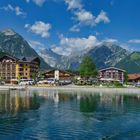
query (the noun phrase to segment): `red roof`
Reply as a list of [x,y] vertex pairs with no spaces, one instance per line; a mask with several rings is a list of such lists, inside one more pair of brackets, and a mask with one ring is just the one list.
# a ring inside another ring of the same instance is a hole
[[134,80],[140,78],[140,74],[128,74],[128,80]]

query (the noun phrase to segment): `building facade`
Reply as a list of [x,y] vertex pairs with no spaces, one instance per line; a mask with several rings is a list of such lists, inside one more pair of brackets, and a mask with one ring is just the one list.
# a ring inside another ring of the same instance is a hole
[[74,76],[74,74],[68,72],[63,70],[49,70],[44,73],[46,79],[47,78],[54,78],[54,79],[59,81],[60,80],[72,80]]
[[107,68],[99,70],[100,81],[115,81],[124,82],[124,80],[125,70],[119,69],[120,68],[111,67],[109,68]]
[[0,58],[0,79],[6,82],[7,83],[13,83],[20,79],[31,79],[33,76],[33,74],[37,74],[39,70],[40,62],[39,58],[37,57],[23,57],[19,59],[20,58],[16,58],[8,55],[6,55]]

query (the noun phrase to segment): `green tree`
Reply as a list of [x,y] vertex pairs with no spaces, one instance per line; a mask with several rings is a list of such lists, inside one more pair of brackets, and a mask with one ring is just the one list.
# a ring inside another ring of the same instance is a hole
[[37,79],[38,74],[35,72],[34,71],[31,75],[32,78],[35,82]]
[[126,83],[127,85],[128,79],[128,73],[126,71],[124,74],[124,83]]
[[79,71],[80,75],[83,77],[87,78],[92,77],[96,77],[98,74],[96,67],[96,66],[93,61],[91,57],[87,56],[85,57],[84,57],[80,66]]

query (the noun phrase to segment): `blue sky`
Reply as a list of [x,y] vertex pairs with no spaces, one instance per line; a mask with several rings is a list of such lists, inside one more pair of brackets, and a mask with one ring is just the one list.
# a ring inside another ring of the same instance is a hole
[[140,0],[1,0],[0,7],[0,29],[11,28],[21,35],[28,41],[30,45],[38,51],[44,48],[52,48],[55,52],[66,55],[71,53],[75,51],[79,51],[95,46],[100,43],[104,41],[113,42],[117,43],[130,50],[140,50],[140,29],[139,31],[140,23]]

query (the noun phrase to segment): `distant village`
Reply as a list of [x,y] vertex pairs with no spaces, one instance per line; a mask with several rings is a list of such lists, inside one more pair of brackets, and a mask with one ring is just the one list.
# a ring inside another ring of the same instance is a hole
[[92,77],[92,76],[87,77],[83,77],[79,74],[63,70],[57,69],[47,69],[43,71],[40,70],[40,59],[37,57],[23,57],[19,58],[13,57],[9,55],[5,55],[0,58],[0,79],[1,85],[8,84],[30,85],[37,85],[39,86],[44,85],[48,86],[46,85],[52,86],[73,84],[78,85],[96,85],[100,86],[107,85],[112,85],[112,83],[118,85],[123,85],[125,84],[133,86],[138,86],[140,85],[139,80],[140,82],[140,74],[128,74],[126,75],[127,72],[125,70],[114,67],[111,67],[99,70],[97,76]]

